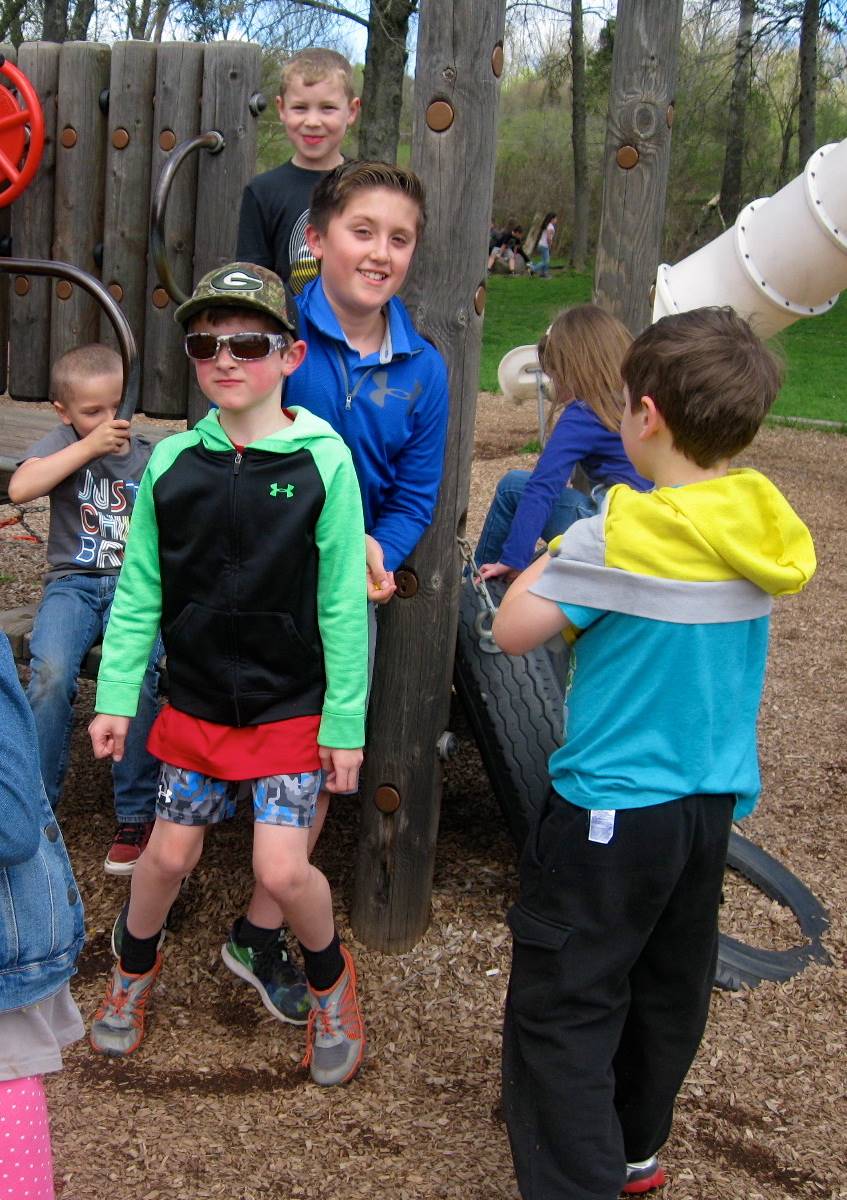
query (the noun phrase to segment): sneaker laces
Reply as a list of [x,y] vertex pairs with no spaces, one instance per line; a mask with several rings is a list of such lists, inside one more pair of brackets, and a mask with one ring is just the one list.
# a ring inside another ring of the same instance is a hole
[[148,826],[144,823],[123,823],[119,824],[113,839],[113,845],[121,845],[140,846],[144,841],[147,834]]
[[359,1040],[361,1036],[361,1021],[356,1002],[355,991],[352,980],[348,974],[335,1014],[332,1010],[336,1005],[329,1005],[325,1008],[321,1007],[313,1007],[309,1014],[307,1026],[307,1050],[301,1066],[308,1066],[313,1056],[315,1040],[318,1035],[334,1038],[342,1036],[350,1040]]
[[254,964],[256,975],[260,978],[281,979],[284,983],[296,969],[291,961],[286,939],[281,929],[276,937],[260,950],[256,952]]

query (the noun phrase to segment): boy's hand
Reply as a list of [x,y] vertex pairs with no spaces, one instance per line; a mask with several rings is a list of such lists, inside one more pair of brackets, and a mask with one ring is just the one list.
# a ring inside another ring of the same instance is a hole
[[479,576],[483,579],[495,578],[505,576],[507,583],[512,583],[519,575],[519,571],[501,562],[483,564],[479,569]]
[[123,758],[125,742],[130,722],[130,718],[106,714],[98,714],[89,725],[88,730],[91,739],[94,756],[99,759],[111,756],[114,762],[119,762]]
[[368,600],[382,604],[387,603],[397,591],[393,572],[385,571],[383,551],[379,543],[370,535],[366,535],[367,591]]
[[358,786],[359,769],[363,760],[362,749],[331,748],[319,746],[318,750],[322,768],[325,773],[325,787],[327,791],[338,794],[355,792]]
[[101,457],[105,455],[120,452],[127,446],[130,436],[130,421],[114,419],[103,423],[99,425],[83,439],[84,444],[90,449],[92,458]]

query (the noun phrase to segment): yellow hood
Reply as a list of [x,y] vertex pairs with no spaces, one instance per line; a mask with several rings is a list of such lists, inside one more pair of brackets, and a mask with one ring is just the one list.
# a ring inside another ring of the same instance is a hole
[[799,593],[817,569],[814,547],[809,531],[776,487],[760,472],[745,468],[732,470],[724,477],[677,487],[661,487],[649,493],[638,493],[621,484],[609,491],[605,525],[605,565],[644,575],[703,583],[745,578],[772,596]]

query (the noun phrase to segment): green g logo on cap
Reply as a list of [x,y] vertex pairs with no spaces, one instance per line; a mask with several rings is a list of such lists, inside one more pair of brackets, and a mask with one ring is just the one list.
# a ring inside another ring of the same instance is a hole
[[242,269],[233,269],[225,268],[212,276],[208,281],[208,286],[216,291],[246,293],[261,291],[264,285],[263,280],[257,275],[251,274]]

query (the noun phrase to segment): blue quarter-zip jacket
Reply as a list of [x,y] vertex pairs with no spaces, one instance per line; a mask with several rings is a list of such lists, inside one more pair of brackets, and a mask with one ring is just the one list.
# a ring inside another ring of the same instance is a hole
[[417,333],[402,302],[393,297],[387,307],[392,353],[390,362],[381,364],[378,352],[363,358],[348,345],[339,323],[326,298],[320,278],[309,284],[297,299],[302,335],[309,349],[303,365],[287,380],[284,403],[304,407],[324,419],[341,435],[351,452],[362,495],[366,530],[381,544],[386,570],[395,570],[411,553],[432,519],[442,473],[448,409],[446,366],[439,352]]

